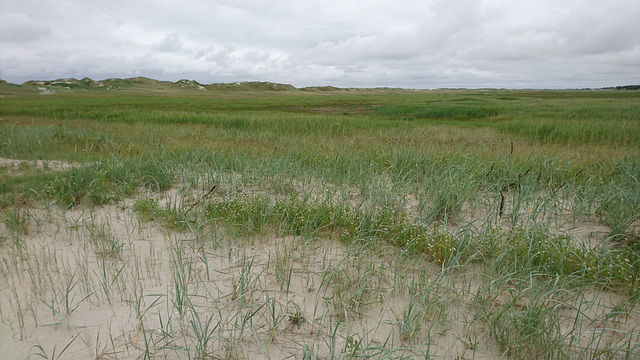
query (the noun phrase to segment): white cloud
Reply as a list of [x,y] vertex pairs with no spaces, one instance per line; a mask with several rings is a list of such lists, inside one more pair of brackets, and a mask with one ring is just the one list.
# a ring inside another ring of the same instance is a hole
[[449,86],[548,87],[585,87],[640,82],[640,65],[637,60],[640,47],[640,4],[635,0],[600,1],[582,0],[519,2],[500,0],[371,0],[366,2],[343,0],[252,0],[239,2],[234,0],[203,1],[185,0],[88,2],[81,0],[4,0],[0,27],[0,77],[12,82],[21,82],[32,78],[47,79],[59,77],[120,77],[132,74],[171,80],[190,78],[203,82],[262,80],[292,83],[297,86],[324,84],[340,86],[399,86],[428,88]]

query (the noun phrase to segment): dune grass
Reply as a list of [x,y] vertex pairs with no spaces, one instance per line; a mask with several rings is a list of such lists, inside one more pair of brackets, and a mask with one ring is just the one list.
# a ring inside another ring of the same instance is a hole
[[[0,286],[7,290],[0,300],[0,316],[4,332],[20,345],[13,349],[0,349],[0,355],[36,358],[70,356],[98,358],[401,358],[630,359],[640,353],[640,228],[640,94],[629,91],[404,91],[378,90],[330,91],[155,92],[80,92],[46,96],[30,95],[0,97],[0,157],[25,160],[0,166]],[[65,168],[35,165],[35,159],[65,161]],[[87,314],[92,311],[110,325],[89,326]],[[62,330],[64,337],[52,337],[49,330]]]

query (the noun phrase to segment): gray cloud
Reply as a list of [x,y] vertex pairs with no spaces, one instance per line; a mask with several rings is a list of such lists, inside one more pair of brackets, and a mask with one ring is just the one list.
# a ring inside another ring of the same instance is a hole
[[28,43],[39,39],[48,37],[51,35],[52,31],[50,26],[44,22],[35,20],[27,14],[23,13],[6,13],[0,15],[0,32],[2,41],[22,43]]
[[0,77],[11,82],[62,77],[120,77],[141,75],[167,80],[191,78],[204,83],[252,80],[287,82],[299,86],[328,84],[339,86],[396,86],[426,88],[457,86],[464,87],[593,87],[640,82],[640,28],[636,19],[640,17],[640,4],[635,0],[598,1],[586,0],[507,2],[500,0],[398,0],[392,1],[372,0],[365,2],[334,0],[283,1],[279,0],[253,0],[240,2],[231,0],[203,1],[191,0],[86,2],[81,0],[54,2],[46,0],[5,0],[0,25]]
[[184,42],[180,39],[180,35],[177,33],[171,33],[169,34],[165,34],[164,38],[159,42],[154,43],[153,49],[154,49],[160,52],[177,52],[181,50],[184,46]]

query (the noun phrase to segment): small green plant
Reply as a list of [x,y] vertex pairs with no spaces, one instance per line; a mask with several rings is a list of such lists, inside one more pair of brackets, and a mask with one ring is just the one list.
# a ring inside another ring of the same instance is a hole
[[156,199],[150,198],[140,198],[135,201],[133,207],[143,221],[149,221],[157,219],[158,215],[160,212],[160,208]]
[[442,221],[447,221],[454,220],[461,211],[464,199],[462,194],[455,188],[447,187],[447,188],[439,190],[435,196],[435,198],[424,216],[427,222]]
[[560,315],[553,311],[553,306],[548,306],[550,297],[552,300],[555,290],[552,286],[548,291],[545,283],[536,281],[532,278],[527,284],[532,288],[523,288],[512,291],[505,306],[494,313],[491,323],[491,328],[500,346],[505,350],[519,357],[523,356],[541,358],[555,357],[563,355],[563,344],[559,330]]
[[396,317],[394,324],[397,326],[401,339],[407,343],[411,343],[418,338],[422,329],[424,318],[425,320],[425,315],[415,295],[412,294],[408,304],[405,307],[400,315]]
[[306,320],[306,319],[302,310],[299,305],[292,301],[288,303],[293,306],[293,308],[289,307],[289,309],[287,313],[288,317],[288,320],[291,325],[298,327],[302,325]]
[[134,204],[134,209],[138,214],[139,218],[144,221],[155,221],[164,226],[171,229],[180,229],[178,230],[188,229],[190,221],[186,217],[186,211],[174,201],[168,201],[164,207],[164,208],[159,205],[158,201],[152,198],[143,198],[135,200]]
[[190,228],[191,221],[186,216],[186,211],[183,207],[179,205],[177,201],[168,201],[164,209],[160,209],[158,212],[158,218],[164,226],[172,229],[185,230]]
[[640,199],[638,198],[619,196],[610,196],[602,202],[596,211],[600,218],[611,229],[609,236],[613,237],[632,238],[637,238],[640,236],[634,226],[640,219]]
[[15,206],[8,209],[4,210],[2,218],[5,224],[6,228],[12,232],[17,235],[27,235],[29,230],[30,216],[29,210],[26,208],[20,208]]
[[293,269],[293,257],[292,250],[289,246],[285,245],[281,247],[277,245],[274,252],[272,258],[275,274],[276,279],[280,285],[280,289],[288,293],[291,284],[291,280]]
[[337,317],[342,320],[349,320],[352,316],[361,317],[365,308],[378,300],[375,294],[377,288],[375,285],[375,276],[376,264],[368,261],[365,265],[359,262],[354,265],[355,269],[338,273],[332,280],[331,290],[332,290],[331,304]]
[[99,254],[107,258],[115,258],[119,257],[125,244],[124,243],[123,239],[113,234],[108,224],[102,223],[98,223],[94,221],[90,221],[85,223],[83,228],[86,230],[89,242],[94,246]]
[[79,281],[76,278],[77,270],[65,279],[63,285],[60,289],[55,291],[54,300],[52,303],[59,303],[62,310],[61,313],[65,318],[69,318],[74,311],[86,300],[94,294],[92,292],[76,302],[73,296],[73,291]]
[[249,303],[253,298],[255,292],[259,291],[260,280],[260,276],[266,269],[266,268],[256,274],[257,261],[255,257],[247,254],[243,253],[240,260],[240,273],[233,277],[232,282],[231,299],[237,301],[241,304]]
[[196,359],[208,359],[212,357],[215,352],[212,348],[212,344],[215,338],[214,334],[221,325],[219,321],[215,322],[216,313],[212,313],[207,317],[201,318],[201,314],[191,305],[189,308],[189,314],[191,315],[188,321],[189,328],[191,335],[194,340],[194,350]]
[[151,191],[159,192],[168,190],[172,185],[174,174],[163,159],[159,159],[155,157],[151,157],[148,161],[144,162],[139,168],[139,172],[143,186],[148,187]]
[[[47,354],[43,347],[39,344],[35,345],[30,349],[27,359],[31,359],[32,355],[43,359],[52,360],[56,360],[61,358],[61,357],[68,349],[73,343],[80,335],[79,333],[62,349],[58,353],[55,345],[52,350],[51,354]],[[31,352],[35,350],[34,354]]]

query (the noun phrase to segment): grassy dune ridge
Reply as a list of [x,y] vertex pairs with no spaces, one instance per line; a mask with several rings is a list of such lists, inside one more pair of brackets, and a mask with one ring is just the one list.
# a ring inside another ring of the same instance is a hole
[[[71,358],[404,358],[585,358],[630,359],[640,353],[640,124],[640,92],[630,91],[441,90],[437,91],[305,89],[246,86],[240,90],[208,87],[204,90],[70,90],[49,96],[18,91],[0,98],[0,269],[0,285],[7,290],[0,300],[3,341],[16,341],[20,346],[0,349],[6,356],[55,358],[62,353]],[[92,310],[110,325],[90,326],[85,315]]]

